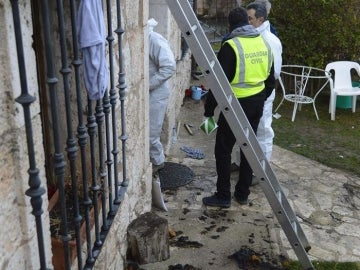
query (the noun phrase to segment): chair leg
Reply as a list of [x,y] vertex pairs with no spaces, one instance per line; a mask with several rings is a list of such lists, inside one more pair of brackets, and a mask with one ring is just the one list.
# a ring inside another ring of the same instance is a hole
[[335,120],[335,116],[336,104],[336,98],[337,98],[336,94],[331,94],[330,102],[330,106],[331,120]]
[[357,96],[353,96],[352,99],[352,111],[354,114],[356,110]]
[[315,106],[315,102],[313,102],[313,107],[317,120],[319,120],[318,114]]
[[297,101],[296,103],[295,101],[294,105],[292,117],[292,122],[294,122],[297,109],[298,105]]
[[283,103],[284,102],[284,98],[282,98],[281,102],[279,104],[276,108],[274,112],[278,112],[277,111]]
[[331,116],[331,120],[335,120],[335,110],[336,110],[335,106],[332,107]]

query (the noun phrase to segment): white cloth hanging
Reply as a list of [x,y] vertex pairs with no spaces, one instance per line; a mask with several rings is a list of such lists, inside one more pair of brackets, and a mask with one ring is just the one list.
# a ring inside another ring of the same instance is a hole
[[107,87],[108,79],[106,64],[105,47],[105,32],[104,19],[102,5],[102,0],[81,0],[80,2],[77,19],[77,25],[78,37],[80,49],[82,49],[83,59],[84,81],[88,96],[92,100],[97,100],[103,98],[105,92]]

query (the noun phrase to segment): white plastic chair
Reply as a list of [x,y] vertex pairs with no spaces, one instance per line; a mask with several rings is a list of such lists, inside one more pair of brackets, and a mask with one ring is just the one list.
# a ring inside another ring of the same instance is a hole
[[352,96],[352,112],[355,112],[356,108],[356,104],[357,98],[360,94],[360,87],[353,87],[352,85],[351,70],[354,69],[360,77],[360,66],[357,62],[347,61],[336,61],[328,64],[325,69],[326,71],[330,72],[333,70],[335,73],[334,78],[330,78],[330,87],[331,91],[330,95],[329,112],[331,115],[331,120],[335,120],[336,100],[338,96]]

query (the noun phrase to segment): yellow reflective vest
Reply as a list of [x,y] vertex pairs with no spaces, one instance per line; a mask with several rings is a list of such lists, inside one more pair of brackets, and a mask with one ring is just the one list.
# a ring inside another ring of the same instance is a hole
[[235,53],[236,57],[236,69],[234,78],[230,83],[231,86],[236,98],[242,98],[254,95],[262,91],[265,87],[264,81],[266,80],[270,73],[273,59],[271,49],[268,43],[259,35],[258,37],[235,37],[226,41],[231,46]]

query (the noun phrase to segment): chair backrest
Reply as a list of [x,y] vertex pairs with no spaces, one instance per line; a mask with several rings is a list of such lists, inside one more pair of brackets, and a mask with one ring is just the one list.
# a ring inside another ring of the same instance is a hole
[[335,72],[334,79],[333,77],[334,82],[333,87],[339,89],[351,89],[352,85],[351,70],[355,69],[359,75],[360,71],[360,66],[357,62],[347,61],[336,61],[330,63],[326,66],[325,70],[329,72],[333,71]]

